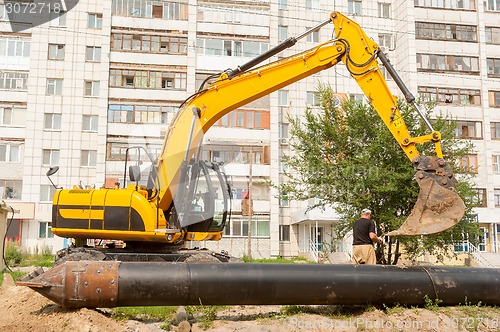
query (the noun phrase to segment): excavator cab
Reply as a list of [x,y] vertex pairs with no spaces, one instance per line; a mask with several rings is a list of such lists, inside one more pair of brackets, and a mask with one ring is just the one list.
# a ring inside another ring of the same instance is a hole
[[[174,198],[173,205],[169,211],[169,223],[190,232],[221,232],[226,224],[231,196],[230,197],[231,187],[226,174],[223,165],[206,161],[193,159],[182,167],[182,175],[179,190]],[[125,168],[128,172],[129,184],[135,184],[136,190],[141,191],[151,202],[160,190],[157,180],[157,163],[143,147],[128,147],[127,152],[127,160]]]
[[191,168],[191,178],[189,182],[189,190],[187,200],[188,204],[184,212],[184,217],[180,222],[182,226],[187,228],[188,232],[221,232],[225,225],[228,214],[228,208],[230,204],[229,188],[224,171],[218,164],[205,161],[198,161],[197,165]]

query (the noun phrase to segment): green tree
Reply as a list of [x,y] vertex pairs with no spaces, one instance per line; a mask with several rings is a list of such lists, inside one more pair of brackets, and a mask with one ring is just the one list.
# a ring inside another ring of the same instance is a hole
[[[342,236],[352,228],[352,224],[359,216],[359,211],[365,207],[370,207],[378,224],[379,233],[384,233],[398,228],[410,213],[417,199],[419,190],[417,182],[413,179],[415,172],[412,165],[373,107],[362,102],[348,101],[339,107],[333,100],[334,93],[329,85],[320,84],[318,88],[319,108],[307,109],[302,117],[289,117],[291,137],[291,146],[294,153],[288,156],[284,156],[282,161],[288,164],[287,181],[279,185],[280,192],[288,195],[289,199],[304,200],[316,197],[317,204],[313,207],[333,205],[342,217],[337,229],[338,236]],[[472,185],[472,176],[468,174],[460,174],[460,181],[456,190],[467,206],[467,213],[461,222],[451,229],[435,235],[392,238],[388,249],[393,254],[383,257],[382,263],[395,263],[399,255],[399,242],[403,243],[409,257],[414,259],[425,250],[442,257],[449,253],[449,245],[465,236],[472,240],[476,237],[479,231],[471,212],[476,200],[476,192]],[[448,117],[441,115],[433,116],[433,127],[442,133],[442,146],[445,159],[452,162],[452,166],[472,150],[471,141],[454,139],[455,123]],[[416,112],[406,102],[399,102],[399,107],[406,124],[413,137],[424,135],[429,132]],[[434,144],[425,144],[418,147],[421,154],[434,155]],[[432,108],[430,107],[424,111],[429,115]]]

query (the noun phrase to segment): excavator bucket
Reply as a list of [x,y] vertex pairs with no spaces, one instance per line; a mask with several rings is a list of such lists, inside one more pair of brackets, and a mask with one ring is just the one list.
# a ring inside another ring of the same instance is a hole
[[465,205],[456,192],[454,187],[456,182],[451,172],[451,168],[445,163],[443,159],[437,159],[434,157],[423,157],[424,160],[417,167],[418,171],[416,177],[420,190],[417,201],[409,216],[399,229],[390,232],[384,235],[393,236],[401,236],[424,235],[438,233],[448,229],[457,224],[462,218],[466,209]]

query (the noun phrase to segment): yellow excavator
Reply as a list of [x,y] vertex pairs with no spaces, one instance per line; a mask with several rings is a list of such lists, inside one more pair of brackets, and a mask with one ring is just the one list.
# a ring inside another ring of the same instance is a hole
[[[168,129],[160,155],[152,156],[142,147],[130,147],[127,152],[123,188],[107,189],[61,189],[56,192],[53,202],[52,232],[58,236],[76,239],[77,247],[83,245],[86,239],[106,239],[123,241],[130,253],[142,252],[144,256],[152,252],[172,248],[170,254],[178,258],[180,245],[185,241],[219,240],[229,216],[231,186],[221,164],[200,160],[200,149],[204,133],[217,121],[230,111],[299,80],[343,62],[417,171],[416,178],[421,188],[417,203],[403,226],[387,235],[416,235],[437,233],[449,228],[460,221],[465,211],[465,205],[455,191],[456,181],[449,165],[443,158],[440,142],[441,137],[419,109],[415,100],[377,44],[365,34],[359,25],[339,12],[333,12],[328,19],[296,37],[292,37],[238,68],[225,71],[212,78],[213,83],[205,82],[197,92],[184,101]],[[411,136],[399,111],[396,100],[390,91],[380,69],[378,59],[383,64],[408,101],[417,111],[429,130],[427,135],[416,137]],[[300,39],[332,22],[335,30],[334,38],[298,54],[267,64],[256,66],[285,49],[292,46]],[[435,147],[435,156],[420,155],[416,146],[431,141]],[[125,249],[108,258],[124,260]]]

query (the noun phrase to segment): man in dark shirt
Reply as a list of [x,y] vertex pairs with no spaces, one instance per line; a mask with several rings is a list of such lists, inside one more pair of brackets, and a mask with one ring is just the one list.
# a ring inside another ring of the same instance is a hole
[[368,208],[361,211],[361,218],[356,221],[353,226],[353,260],[358,264],[376,264],[376,257],[373,245],[373,243],[382,243],[382,239],[377,236],[376,233],[375,222],[371,218],[371,212]]

